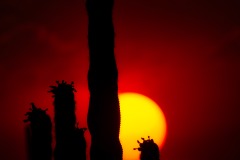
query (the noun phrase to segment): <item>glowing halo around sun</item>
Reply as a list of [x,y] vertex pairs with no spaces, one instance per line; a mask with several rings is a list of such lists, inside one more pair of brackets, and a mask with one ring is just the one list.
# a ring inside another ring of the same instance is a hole
[[149,135],[159,147],[161,149],[163,145],[166,135],[166,122],[165,117],[162,111],[158,105],[154,101],[147,97],[143,95],[136,93],[128,92],[119,94],[120,109],[121,115],[121,120],[120,135],[119,137],[122,145],[123,151],[123,160],[139,160],[140,152],[132,149],[139,147],[137,140],[141,141],[141,137],[146,139]]

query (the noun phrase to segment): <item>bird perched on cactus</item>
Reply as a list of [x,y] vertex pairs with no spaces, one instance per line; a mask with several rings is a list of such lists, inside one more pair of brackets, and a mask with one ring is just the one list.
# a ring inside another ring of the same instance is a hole
[[149,135],[147,140],[143,139],[145,138],[140,138],[144,141],[141,143],[141,142],[137,140],[138,144],[139,144],[139,148],[134,148],[134,150],[137,150],[141,152],[140,156],[140,160],[159,160],[160,156],[158,145],[156,143],[155,144],[153,139],[152,138],[151,140]]
[[52,154],[52,126],[50,117],[46,114],[47,109],[43,110],[41,108],[37,108],[34,104],[35,103],[31,103],[31,106],[30,111],[24,115],[28,117],[24,120],[25,123],[30,122],[29,126],[29,145],[29,156],[30,160],[51,160]]

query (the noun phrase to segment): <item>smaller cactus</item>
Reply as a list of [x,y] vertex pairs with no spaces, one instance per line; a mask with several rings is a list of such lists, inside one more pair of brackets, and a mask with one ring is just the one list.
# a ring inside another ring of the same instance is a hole
[[135,150],[141,151],[140,158],[140,160],[158,160],[160,159],[160,155],[158,145],[155,143],[154,142],[152,138],[151,140],[149,135],[147,140],[143,139],[145,138],[140,138],[144,141],[142,143],[137,140],[138,143],[140,147],[138,148],[132,148]]
[[86,141],[84,135],[84,134],[87,129],[88,128],[79,128],[78,126],[78,122],[75,129],[75,133],[74,138],[75,138],[74,142],[75,142],[74,146],[75,144],[74,149],[75,149],[74,153],[77,160],[86,160]]
[[37,108],[34,104],[35,103],[31,103],[31,106],[30,111],[24,115],[28,117],[24,120],[25,124],[26,122],[30,122],[30,128],[28,136],[29,140],[30,158],[32,160],[51,160],[52,154],[52,147],[51,145],[52,141],[52,137],[51,133],[52,129],[51,119],[50,119],[49,115],[46,114],[47,109],[43,110],[41,108]]
[[83,128],[78,128],[78,125],[76,125],[76,121],[75,108],[76,108],[74,96],[74,92],[76,92],[76,91],[73,85],[75,83],[71,82],[70,84],[63,80],[61,82],[57,81],[56,80],[57,85],[55,86],[50,86],[50,89],[51,88],[49,92],[53,93],[54,101],[54,112],[55,132],[56,142],[54,154],[54,159],[57,160],[86,160],[86,142],[84,136],[84,131],[87,129]]

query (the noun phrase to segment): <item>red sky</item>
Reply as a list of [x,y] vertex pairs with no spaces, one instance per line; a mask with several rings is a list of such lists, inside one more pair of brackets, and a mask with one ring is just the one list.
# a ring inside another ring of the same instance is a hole
[[[239,159],[240,141],[240,97],[239,93],[240,87],[240,4],[239,0],[181,0],[116,0],[114,11],[114,22],[116,37],[116,56],[119,73],[119,91],[124,92],[128,91],[141,93],[151,98],[160,105],[165,114],[168,126],[168,133],[165,145],[161,152],[162,160],[234,160]],[[24,114],[30,107],[29,103],[33,101],[37,106],[49,109],[51,116],[53,112],[51,93],[47,93],[50,85],[55,84],[56,80],[74,81],[76,90],[77,114],[81,127],[86,127],[86,118],[88,103],[87,76],[88,64],[87,31],[87,17],[83,0],[62,1],[36,0],[0,0],[0,64],[1,86],[0,105],[1,109],[0,116],[0,160],[26,160],[23,122]]]

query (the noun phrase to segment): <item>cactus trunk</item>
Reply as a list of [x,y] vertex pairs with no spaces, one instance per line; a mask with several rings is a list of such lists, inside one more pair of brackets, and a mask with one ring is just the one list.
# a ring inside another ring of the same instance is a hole
[[114,31],[112,17],[113,4],[113,0],[87,0],[86,5],[89,19],[88,24],[88,34],[89,54],[90,64],[88,74],[88,84],[90,93],[90,97],[88,115],[87,120],[89,129],[91,136],[90,159],[93,160],[122,160],[122,147],[119,139],[120,123],[120,112],[118,96],[118,74],[116,62],[114,54]]
[[54,95],[54,104],[55,114],[54,118],[55,122],[55,127],[56,143],[54,155],[54,159],[57,160],[86,160],[86,143],[84,137],[84,130],[82,130],[76,127],[75,105],[74,94],[75,88],[74,90],[73,83],[69,84],[68,84],[64,81],[62,81],[62,83],[57,82],[58,86],[51,86],[52,90],[51,91]]
[[28,157],[31,160],[51,160],[52,156],[52,135],[51,130],[52,132],[52,126],[50,117],[46,114],[46,110],[42,110],[41,108],[37,108],[32,102],[32,108],[30,109],[31,111],[26,113],[27,119],[23,121],[26,122],[30,122],[30,124],[26,126],[27,141],[29,154]]

